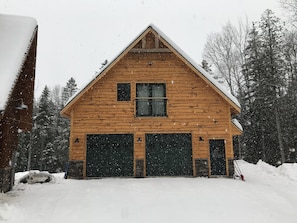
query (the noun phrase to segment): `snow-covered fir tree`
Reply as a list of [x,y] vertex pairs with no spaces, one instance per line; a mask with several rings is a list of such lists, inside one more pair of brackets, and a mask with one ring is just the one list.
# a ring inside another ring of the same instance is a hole
[[242,121],[246,122],[245,129],[245,145],[250,148],[246,149],[247,156],[252,161],[256,161],[260,158],[265,161],[275,165],[280,162],[281,163],[285,161],[283,138],[283,132],[281,127],[280,100],[284,93],[285,84],[284,65],[282,50],[283,44],[283,36],[282,27],[279,18],[275,17],[271,10],[266,10],[263,14],[259,23],[253,26],[245,53],[246,58],[246,62],[243,67],[246,84],[246,95],[243,117]]
[[68,101],[70,97],[76,93],[78,89],[77,86],[75,79],[72,76],[67,82],[65,87],[63,88],[62,95],[62,105],[65,105],[67,101]]

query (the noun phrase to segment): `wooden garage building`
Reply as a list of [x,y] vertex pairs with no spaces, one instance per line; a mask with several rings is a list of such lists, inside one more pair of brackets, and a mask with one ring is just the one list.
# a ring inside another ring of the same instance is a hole
[[0,192],[6,192],[10,190],[14,183],[14,177],[15,155],[18,145],[18,133],[21,131],[29,131],[32,127],[32,116],[34,93],[35,67],[36,61],[37,35],[37,23],[35,19],[27,17],[6,15],[0,14],[0,97]]
[[237,121],[232,121],[232,117],[240,112],[240,106],[237,100],[179,48],[164,34],[155,25],[150,25],[128,46],[113,60],[103,68],[99,74],[67,103],[61,114],[71,120],[69,163],[68,176],[72,178],[113,177],[186,176],[233,176],[234,171],[233,160],[233,136],[241,134],[241,128]]

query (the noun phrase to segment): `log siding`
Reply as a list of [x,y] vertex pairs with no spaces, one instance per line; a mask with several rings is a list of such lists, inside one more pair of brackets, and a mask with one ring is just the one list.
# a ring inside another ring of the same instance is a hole
[[[217,138],[222,138],[226,140],[226,157],[233,158],[230,106],[207,84],[195,74],[181,61],[172,53],[163,54],[157,53],[149,53],[141,54],[129,53],[115,66],[110,70],[108,75],[104,76],[99,82],[95,84],[91,90],[84,94],[72,111],[71,143],[70,160],[86,160],[85,151],[87,134],[130,133],[134,134],[136,139],[140,137],[143,141],[142,143],[136,142],[134,146],[135,151],[134,156],[135,160],[141,159],[145,160],[145,150],[144,133],[177,133],[192,132],[193,146],[193,165],[196,158],[209,158],[209,152],[208,139]],[[135,101],[136,97],[136,83],[166,83],[167,111],[167,117],[135,117],[136,107]],[[131,83],[131,100],[127,102],[121,102],[117,101],[117,83],[127,83]],[[75,138],[80,138],[79,143],[74,143]],[[199,137],[202,137],[203,142],[199,141]],[[153,62],[151,66],[147,64]]]
[[[208,166],[208,176],[210,176],[210,161],[209,140],[216,139],[223,139],[225,143],[226,172],[229,176],[228,160],[233,160],[233,136],[241,133],[231,122],[231,116],[239,112],[240,108],[234,105],[234,101],[228,99],[225,94],[214,87],[213,83],[206,81],[205,77],[196,70],[170,45],[150,27],[142,34],[124,51],[92,82],[62,110],[62,115],[71,118],[70,148],[69,161],[84,161],[83,177],[86,177],[86,157],[87,135],[92,134],[134,134],[134,140],[134,177],[146,177],[146,134],[191,133],[193,176],[205,176],[207,171],[204,167]],[[136,116],[136,87],[138,83],[162,84],[166,85],[166,116]],[[130,83],[130,101],[117,101],[118,83]],[[74,142],[79,139],[78,143]]]

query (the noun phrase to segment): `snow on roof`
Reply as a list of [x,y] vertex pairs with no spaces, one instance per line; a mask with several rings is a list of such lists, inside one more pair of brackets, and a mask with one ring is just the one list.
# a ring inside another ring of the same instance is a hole
[[189,56],[178,46],[158,28],[153,24],[149,25],[164,39],[177,51],[193,66],[205,77],[217,88],[226,96],[236,105],[240,108],[240,104],[238,101],[225,86],[221,84],[216,80],[206,71]]
[[232,123],[240,130],[243,131],[243,127],[242,126],[237,119],[232,119]]
[[10,93],[18,76],[30,44],[35,29],[37,25],[37,23],[35,19],[28,17],[19,16],[7,15],[0,14],[0,79],[1,77],[0,86],[0,110],[5,110],[6,104]]
[[187,61],[196,69],[207,79],[218,89],[237,106],[240,108],[241,107],[236,97],[234,97],[228,89],[216,80],[206,71],[192,59],[179,47],[166,35],[158,28],[153,24],[151,24],[144,30],[133,40],[115,57],[107,64],[105,66],[97,75],[80,90],[69,99],[65,105],[65,107],[75,98],[85,89],[91,84],[93,80],[94,80],[104,72],[114,61],[128,49],[130,45],[134,43],[145,31],[151,27],[154,31],[155,31],[174,49]]

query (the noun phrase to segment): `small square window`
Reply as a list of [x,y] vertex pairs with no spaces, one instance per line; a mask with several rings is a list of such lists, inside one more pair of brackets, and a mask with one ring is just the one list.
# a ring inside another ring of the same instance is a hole
[[117,86],[117,101],[130,101],[131,97],[130,88],[131,90],[130,85],[130,83],[118,83]]

